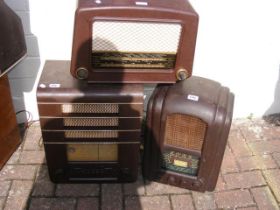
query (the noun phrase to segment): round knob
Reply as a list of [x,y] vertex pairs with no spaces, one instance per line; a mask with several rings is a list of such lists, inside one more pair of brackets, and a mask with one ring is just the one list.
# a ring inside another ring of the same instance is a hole
[[86,68],[82,67],[81,67],[77,69],[76,72],[77,78],[83,80],[83,79],[87,79],[88,77],[88,70]]
[[187,70],[185,69],[179,69],[176,73],[177,80],[181,80],[180,81],[187,79],[189,75]]

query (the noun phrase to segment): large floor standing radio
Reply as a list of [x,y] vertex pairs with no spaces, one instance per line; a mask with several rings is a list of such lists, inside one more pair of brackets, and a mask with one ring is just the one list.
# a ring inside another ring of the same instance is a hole
[[12,100],[9,83],[8,77],[9,76],[5,75],[1,77],[0,78],[0,132],[0,170],[8,160],[12,154],[16,149],[21,142],[20,134],[17,123],[16,116],[13,105]]
[[141,124],[143,105],[143,85],[129,85],[115,84],[107,85],[90,85],[84,81],[80,81],[74,78],[68,73],[70,68],[70,63],[66,61],[47,61],[44,68],[37,90],[37,96],[43,140],[46,153],[46,158],[52,182],[127,182],[136,180],[138,172],[139,160],[139,147],[141,135]]
[[170,86],[163,85],[156,88],[149,101],[147,112],[147,125],[144,150],[144,160],[143,173],[146,178],[168,184],[199,191],[211,191],[215,188],[224,152],[231,123],[234,97],[228,88],[222,87],[219,83],[203,78],[193,76],[186,80]]

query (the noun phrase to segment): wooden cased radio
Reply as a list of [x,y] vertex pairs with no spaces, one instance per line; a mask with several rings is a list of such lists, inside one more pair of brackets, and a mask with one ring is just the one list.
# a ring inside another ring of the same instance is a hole
[[107,85],[89,84],[85,81],[81,81],[74,78],[69,74],[64,73],[69,72],[70,64],[68,61],[47,61],[44,68],[37,90],[37,97],[43,141],[46,154],[46,158],[50,177],[53,182],[126,182],[135,181],[138,175],[139,159],[139,149],[141,134],[141,125],[143,105],[143,86],[134,84],[125,85],[115,84]]
[[146,1],[142,0],[138,1],[120,0],[79,0],[76,12],[74,29],[71,64],[71,72],[74,77],[94,83],[174,83],[178,80],[182,80],[191,76],[192,70],[196,39],[198,24],[198,16],[187,0],[176,0],[168,1],[158,0]]
[[158,86],[155,90],[149,101],[147,111],[147,125],[144,149],[143,170],[144,176],[148,179],[193,190],[202,191],[211,191],[215,188],[219,173],[226,145],[231,123],[233,111],[234,96],[227,87],[222,87],[219,83],[203,78],[192,76],[191,78],[169,86]]

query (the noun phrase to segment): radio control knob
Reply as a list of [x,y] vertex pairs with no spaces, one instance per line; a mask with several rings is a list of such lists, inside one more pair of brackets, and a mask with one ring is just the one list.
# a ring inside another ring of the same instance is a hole
[[78,79],[83,80],[88,78],[88,70],[86,68],[82,67],[81,67],[76,70],[76,74]]
[[183,69],[179,69],[176,73],[177,80],[181,81],[187,79],[189,75],[187,70],[182,68]]

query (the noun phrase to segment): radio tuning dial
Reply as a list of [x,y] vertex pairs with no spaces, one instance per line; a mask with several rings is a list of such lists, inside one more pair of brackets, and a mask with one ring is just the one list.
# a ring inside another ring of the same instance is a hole
[[88,78],[88,74],[89,74],[87,69],[83,67],[81,67],[77,69],[76,74],[78,79],[83,80]]
[[176,76],[177,80],[181,81],[187,79],[189,75],[187,70],[182,68],[180,69],[176,72]]

